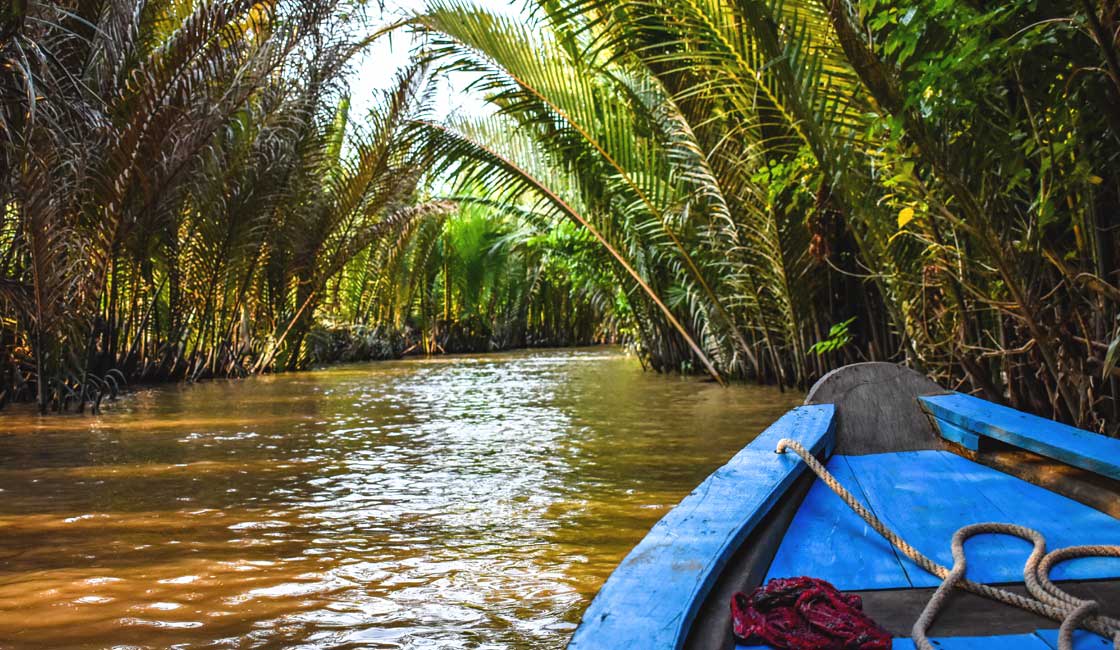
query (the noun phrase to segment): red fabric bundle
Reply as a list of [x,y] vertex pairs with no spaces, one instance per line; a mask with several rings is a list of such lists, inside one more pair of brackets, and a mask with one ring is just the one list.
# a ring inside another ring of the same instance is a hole
[[748,595],[739,592],[733,596],[731,606],[734,631],[737,640],[750,644],[764,643],[780,650],[890,650],[892,637],[862,611],[862,602],[859,596],[842,594],[829,582],[807,577],[773,579]]

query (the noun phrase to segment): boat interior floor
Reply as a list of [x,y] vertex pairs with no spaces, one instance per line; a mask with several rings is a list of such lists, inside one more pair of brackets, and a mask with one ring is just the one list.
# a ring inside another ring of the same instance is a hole
[[[747,591],[772,578],[806,575],[827,580],[843,591],[860,593],[869,615],[897,637],[907,637],[912,624],[940,581],[897,552],[828,488],[806,472],[759,525],[729,563],[699,613],[686,645],[689,650],[727,649],[731,647],[729,604],[733,592]],[[1116,543],[1120,538],[1120,520],[1069,498],[948,451],[930,450],[852,456],[835,454],[826,465],[836,478],[880,519],[925,555],[946,566],[952,566],[950,543],[953,533],[964,525],[983,522],[1010,522],[1036,529],[1046,537],[1048,550],[1074,545]],[[1055,622],[957,590],[931,631],[943,648],[1042,648],[1057,647]],[[967,576],[972,580],[1021,590],[1023,567],[1032,547],[1026,540],[1000,535],[981,535],[966,542]],[[1098,600],[1106,611],[1120,616],[1120,558],[1081,558],[1058,565],[1050,576],[1073,594]],[[1112,647],[1104,639],[1088,633],[1078,635],[1077,649]],[[911,648],[909,639],[898,638],[895,648]]]

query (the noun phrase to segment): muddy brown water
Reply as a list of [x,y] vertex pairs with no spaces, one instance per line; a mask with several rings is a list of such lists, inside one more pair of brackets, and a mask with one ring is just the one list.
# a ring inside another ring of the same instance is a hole
[[137,391],[110,405],[100,417],[36,416],[23,408],[0,412],[0,647],[21,648],[409,648],[558,649],[564,646],[586,605],[620,559],[669,508],[785,410],[799,402],[800,395],[752,386],[721,388],[697,378],[667,377],[644,372],[634,359],[612,348],[419,359],[335,367],[319,371]]

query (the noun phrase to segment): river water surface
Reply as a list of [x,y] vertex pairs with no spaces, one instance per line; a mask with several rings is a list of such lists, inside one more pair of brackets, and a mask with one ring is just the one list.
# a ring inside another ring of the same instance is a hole
[[438,358],[343,366],[319,371],[137,391],[110,405],[102,416],[37,416],[19,410],[0,414],[0,646],[15,648],[463,648],[547,650],[562,648],[591,598],[619,560],[671,506],[800,397],[746,385],[722,389],[703,380],[645,374],[635,360],[611,348]]

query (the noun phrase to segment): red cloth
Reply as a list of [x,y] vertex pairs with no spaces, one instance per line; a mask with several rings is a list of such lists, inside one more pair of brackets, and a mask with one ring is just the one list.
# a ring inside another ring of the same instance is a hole
[[734,631],[737,640],[750,644],[764,643],[780,650],[891,650],[891,636],[862,611],[862,602],[859,596],[842,594],[827,581],[806,577],[773,579],[748,595],[740,592],[733,596],[731,606]]

